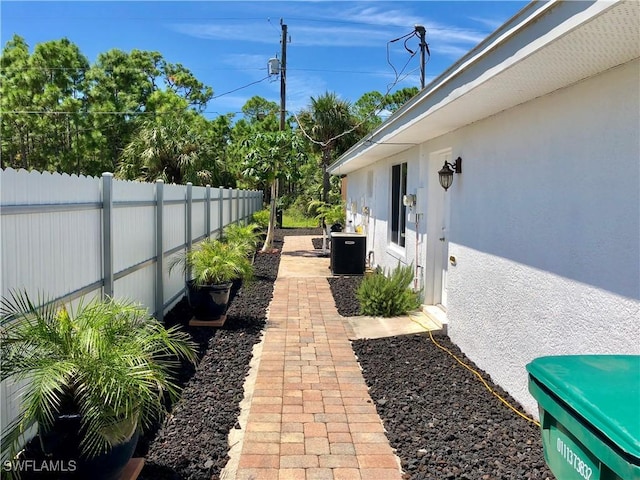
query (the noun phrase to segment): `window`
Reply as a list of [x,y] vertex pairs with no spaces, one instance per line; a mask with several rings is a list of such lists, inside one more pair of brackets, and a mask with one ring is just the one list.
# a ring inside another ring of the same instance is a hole
[[391,190],[392,194],[391,203],[391,242],[396,244],[401,247],[405,247],[406,215],[406,208],[403,204],[403,197],[406,193],[407,183],[407,162],[392,167],[392,186]]

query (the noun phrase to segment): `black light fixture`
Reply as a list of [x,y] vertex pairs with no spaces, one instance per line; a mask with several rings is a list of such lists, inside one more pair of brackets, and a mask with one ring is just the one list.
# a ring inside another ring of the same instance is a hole
[[447,191],[451,185],[453,181],[453,174],[454,172],[458,174],[461,173],[461,165],[462,161],[461,157],[458,157],[453,164],[445,161],[442,169],[438,171],[440,185]]

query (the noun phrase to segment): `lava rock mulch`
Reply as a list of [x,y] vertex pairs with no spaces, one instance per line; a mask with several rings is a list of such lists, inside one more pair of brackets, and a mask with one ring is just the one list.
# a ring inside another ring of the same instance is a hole
[[[311,239],[313,246],[315,250],[322,250],[323,246],[323,241],[322,237],[315,238],[315,237]],[[326,249],[330,249],[331,244],[331,240],[330,238],[326,238]]]
[[[539,427],[516,415],[487,390],[479,379],[448,354],[434,345],[428,335],[406,335],[379,339],[355,340],[352,344],[378,412],[383,421],[389,440],[401,461],[405,479],[414,480],[513,480],[554,479],[544,460]],[[347,292],[355,292],[362,277],[339,277],[328,279],[340,315],[353,315],[357,301]],[[447,336],[437,336],[435,341],[451,351],[467,365],[479,372],[493,390],[521,411],[519,404],[472,363]]]
[[184,387],[181,397],[173,407],[170,415],[163,424],[140,440],[135,455],[145,457],[145,465],[139,480],[181,479],[186,480],[207,480],[218,478],[228,459],[228,432],[237,425],[237,419],[240,412],[239,404],[244,396],[244,383],[252,356],[253,346],[259,341],[266,322],[266,311],[273,294],[273,286],[277,275],[283,238],[284,234],[296,234],[294,230],[276,231],[274,246],[279,253],[256,254],[254,280],[244,285],[233,295],[227,314],[227,320],[223,328],[187,327],[192,313],[184,298],[164,319],[168,325],[179,323],[184,325],[199,346],[200,360],[197,368],[184,367],[179,380]]
[[329,277],[328,280],[333,297],[339,314],[343,316],[356,316],[361,315],[360,305],[356,297],[356,292],[363,278],[362,276],[338,276],[336,277]]

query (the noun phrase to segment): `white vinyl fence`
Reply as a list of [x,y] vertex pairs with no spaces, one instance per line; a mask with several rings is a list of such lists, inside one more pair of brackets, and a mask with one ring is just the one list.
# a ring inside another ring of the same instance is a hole
[[[247,223],[252,213],[262,208],[262,192],[186,185],[166,185],[161,181],[151,184],[118,180],[106,172],[101,178],[0,169],[0,248],[1,292],[4,297],[12,290],[26,290],[34,300],[40,297],[67,303],[98,295],[125,298],[145,305],[159,319],[183,296],[185,286],[183,272],[179,269],[168,272],[168,258],[207,237],[218,238],[224,226],[237,222]],[[0,389],[0,421],[4,427],[16,409],[7,386],[3,384]]]

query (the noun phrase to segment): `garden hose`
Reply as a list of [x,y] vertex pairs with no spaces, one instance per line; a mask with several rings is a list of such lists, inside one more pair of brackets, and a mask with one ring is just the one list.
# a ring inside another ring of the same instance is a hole
[[428,331],[431,340],[435,346],[444,351],[454,358],[458,363],[478,377],[479,379],[487,389],[490,392],[496,397],[505,405],[521,417],[539,427],[540,427],[540,423],[534,419],[526,415],[521,412],[491,388],[479,372],[470,367],[457,357],[455,354],[445,347],[439,344],[434,338],[430,329],[424,325],[418,320],[409,315],[409,318],[414,322],[420,325]]

